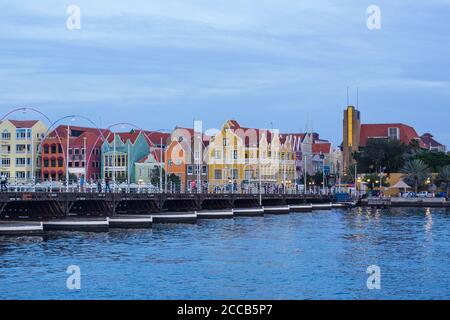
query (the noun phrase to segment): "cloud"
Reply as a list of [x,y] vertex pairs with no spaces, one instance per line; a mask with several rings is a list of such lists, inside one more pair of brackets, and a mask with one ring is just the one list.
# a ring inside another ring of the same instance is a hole
[[[248,121],[267,123],[267,118],[292,128],[304,127],[305,109],[315,121],[316,125],[339,144],[341,110],[345,105],[346,86],[360,87],[361,99],[367,108],[388,108],[391,101],[397,101],[396,112],[400,116],[417,104],[422,94],[436,105],[447,105],[450,76],[448,61],[450,54],[449,2],[444,0],[397,2],[381,0],[377,3],[382,9],[382,30],[373,33],[366,28],[367,4],[352,0],[338,2],[326,0],[309,1],[287,0],[195,0],[109,1],[103,0],[43,1],[3,0],[0,5],[0,12],[5,13],[0,21],[0,98],[1,108],[28,103],[49,109],[70,110],[75,106],[88,109],[96,105],[116,111],[125,105],[128,110],[138,110],[149,119],[153,119],[148,109],[157,110],[163,107],[178,109],[172,114],[175,124],[216,106],[221,110],[205,114],[212,121],[217,116],[248,117]],[[80,5],[82,15],[82,30],[66,30],[67,4]],[[248,110],[255,106],[264,111],[255,114]],[[378,106],[381,95],[385,105]],[[115,117],[113,111],[105,116]]]

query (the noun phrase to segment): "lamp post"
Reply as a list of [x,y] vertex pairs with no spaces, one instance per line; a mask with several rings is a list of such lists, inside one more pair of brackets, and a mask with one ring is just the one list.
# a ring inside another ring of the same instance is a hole
[[163,170],[162,166],[163,160],[163,152],[162,147],[163,139],[161,136],[160,141],[160,175],[159,176],[160,180],[160,193],[164,192],[163,191],[163,187],[162,182],[163,182],[162,178]]
[[284,153],[283,160],[283,194],[286,194],[286,153]]
[[86,154],[87,150],[86,149],[87,144],[86,143],[86,139],[88,138],[84,137],[83,138],[83,145],[84,151],[83,155],[84,165],[84,179],[86,184],[87,178],[87,171]]
[[320,156],[321,161],[322,159],[322,184],[323,188],[322,189],[322,193],[325,194],[325,156],[321,151]]
[[303,155],[301,156],[304,156],[304,193],[306,196],[307,180],[307,170],[306,165],[307,167],[307,162],[306,153]]
[[258,167],[259,189],[259,203],[261,207],[262,205],[262,187],[261,170],[261,164],[260,157],[260,153],[259,151],[258,162]]
[[198,136],[196,140],[197,142],[197,148],[195,148],[195,154],[194,152],[195,159],[197,166],[197,193],[201,193],[202,192],[201,177],[201,165],[202,145],[202,136]]
[[116,180],[116,134],[114,131],[113,138],[113,168],[112,173],[113,188],[113,192],[115,192]]
[[127,176],[128,192],[130,192],[130,187],[131,179],[130,174],[131,176],[131,166],[130,155],[131,151],[130,148],[130,144],[128,144],[127,149]]
[[34,174],[35,169],[35,165],[34,160],[35,162],[34,153],[34,147],[35,149],[34,142],[34,137],[33,130],[34,129],[30,128],[31,140],[31,176],[33,187],[35,183],[35,172]]
[[69,192],[69,153],[70,135],[70,125],[67,125],[67,135],[66,152],[66,192]]

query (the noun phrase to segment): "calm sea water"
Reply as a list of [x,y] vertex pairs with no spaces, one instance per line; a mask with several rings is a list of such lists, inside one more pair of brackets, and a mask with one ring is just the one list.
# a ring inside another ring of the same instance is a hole
[[[0,299],[238,299],[450,299],[450,211],[443,209],[405,209],[377,210],[355,209],[292,214],[284,216],[267,216],[263,218],[237,218],[233,220],[199,221],[198,225],[170,225],[154,226],[153,230],[120,230],[99,234],[57,232],[43,238],[0,238]],[[78,265],[81,270],[81,291],[71,291],[66,288],[66,270],[69,265]],[[368,290],[366,269],[370,264],[381,267],[381,290]]]

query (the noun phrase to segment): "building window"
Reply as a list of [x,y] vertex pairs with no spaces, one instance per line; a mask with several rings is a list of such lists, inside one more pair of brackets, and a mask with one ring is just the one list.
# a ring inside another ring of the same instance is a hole
[[209,172],[207,172],[207,167],[208,166],[204,165],[202,167],[202,174],[205,175]]
[[55,144],[52,144],[51,147],[51,153],[54,154],[56,153],[56,148],[57,148]]
[[56,159],[51,159],[51,167],[54,167],[52,168],[56,167]]
[[233,159],[237,160],[238,156],[238,151],[237,150],[233,150]]
[[25,172],[21,171],[17,171],[16,174],[16,178],[23,179],[25,178]]
[[26,162],[26,159],[24,158],[16,158],[16,166],[21,167],[25,166]]
[[17,144],[16,147],[16,152],[19,153],[25,153],[26,149],[26,145],[24,144]]
[[1,160],[2,167],[10,167],[10,158],[5,158]]
[[215,154],[214,155],[215,159],[221,159],[221,151],[219,150],[215,150]]
[[11,133],[6,130],[4,130],[1,135],[2,139],[5,140],[10,140],[11,137]]
[[75,155],[79,155],[80,153],[80,151],[77,147],[75,150],[74,148],[74,153]]
[[229,142],[227,138],[223,138],[223,146],[228,146],[229,144]]
[[400,138],[400,132],[399,128],[390,128],[389,127],[388,132],[389,139],[394,140],[399,140]]
[[17,129],[16,132],[16,139],[19,140],[25,140],[27,137],[27,129]]
[[214,179],[218,180],[222,179],[222,170],[215,170],[214,173]]
[[193,165],[192,167],[191,165],[187,167],[187,174],[192,174],[193,172]]

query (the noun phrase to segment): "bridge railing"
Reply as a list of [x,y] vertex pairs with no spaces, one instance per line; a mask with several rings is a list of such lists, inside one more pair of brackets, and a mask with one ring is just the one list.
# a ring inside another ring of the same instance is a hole
[[8,184],[2,188],[2,192],[25,193],[108,193],[134,193],[157,194],[161,193],[174,194],[231,194],[266,195],[270,194],[299,195],[334,195],[334,190],[321,190],[317,189],[305,190],[296,186],[283,187],[282,185],[267,186],[260,188],[257,186],[238,186],[230,187],[229,185],[219,186],[214,186],[214,188],[202,187],[202,190],[195,188],[189,189],[184,192],[179,189],[170,189],[166,190],[150,184],[112,184],[106,185],[105,183],[99,184],[92,184],[88,183],[83,185],[73,183],[68,186],[61,182],[44,182],[46,183],[26,184]]

